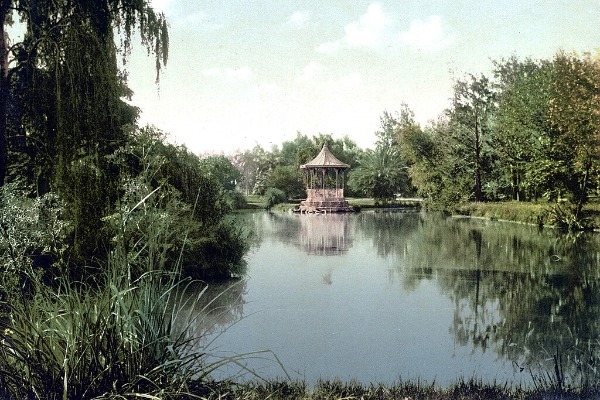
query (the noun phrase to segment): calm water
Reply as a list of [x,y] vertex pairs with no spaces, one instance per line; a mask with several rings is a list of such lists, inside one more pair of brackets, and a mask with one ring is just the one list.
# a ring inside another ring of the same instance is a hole
[[[591,368],[590,357],[598,360],[600,331],[600,239],[598,235],[561,236],[554,232],[515,224],[452,218],[413,212],[366,212],[348,215],[301,215],[259,212],[239,215],[239,220],[254,232],[254,245],[248,257],[248,273],[207,307],[196,307],[204,316],[197,329],[205,334],[205,344],[216,358],[269,349],[272,353],[258,353],[243,360],[244,364],[264,378],[285,377],[286,372],[294,379],[306,379],[311,385],[320,378],[392,383],[402,379],[419,380],[444,386],[463,378],[475,377],[484,381],[530,385],[534,374],[553,372],[551,358],[559,348],[565,369]],[[216,377],[232,376],[242,380],[255,378],[234,365],[220,369]],[[220,285],[211,285],[207,298],[225,290]]]

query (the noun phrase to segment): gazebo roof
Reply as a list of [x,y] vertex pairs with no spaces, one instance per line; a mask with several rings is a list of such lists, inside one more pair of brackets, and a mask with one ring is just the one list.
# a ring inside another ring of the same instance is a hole
[[348,168],[351,166],[342,162],[335,157],[330,151],[325,143],[320,153],[312,160],[305,164],[301,165],[302,169],[309,168]]

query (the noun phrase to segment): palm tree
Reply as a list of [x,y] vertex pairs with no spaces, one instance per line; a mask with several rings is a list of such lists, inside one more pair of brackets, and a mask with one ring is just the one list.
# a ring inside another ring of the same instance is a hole
[[409,179],[407,173],[407,169],[401,158],[399,150],[396,146],[377,146],[374,150],[368,149],[364,154],[360,160],[360,166],[353,170],[349,183],[356,191],[364,193],[374,198],[376,202],[387,202],[394,199],[396,193],[404,192],[409,189]]

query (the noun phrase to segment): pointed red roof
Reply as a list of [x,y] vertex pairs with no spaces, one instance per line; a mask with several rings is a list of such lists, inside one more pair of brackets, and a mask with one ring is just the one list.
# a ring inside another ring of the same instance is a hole
[[342,162],[335,157],[330,151],[325,143],[321,151],[314,159],[309,162],[305,164],[301,165],[301,168],[321,168],[326,167],[333,168],[348,168],[351,166]]

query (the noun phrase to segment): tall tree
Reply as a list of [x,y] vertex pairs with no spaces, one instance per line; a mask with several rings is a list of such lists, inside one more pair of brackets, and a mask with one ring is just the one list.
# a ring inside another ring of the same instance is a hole
[[[2,88],[9,93],[0,97],[0,144],[4,144],[0,158],[0,184],[4,183],[11,164],[11,151],[26,151],[29,162],[15,174],[31,181],[41,195],[50,190],[58,192],[68,203],[69,216],[74,228],[73,237],[76,255],[87,256],[95,254],[101,244],[98,233],[103,225],[101,218],[115,199],[117,187],[106,156],[114,152],[126,139],[125,125],[135,123],[136,111],[121,100],[127,93],[122,74],[118,71],[117,56],[118,49],[126,58],[131,46],[131,42],[136,26],[142,42],[156,57],[157,74],[166,62],[168,51],[168,38],[166,21],[163,15],[155,13],[148,0],[133,1],[121,0],[4,0],[0,9],[4,34],[14,15],[18,17],[25,33],[22,41],[9,46],[5,35],[2,43]],[[21,144],[18,149],[10,146],[16,137]],[[115,30],[119,32],[119,41],[114,34]]]
[[518,60],[515,56],[508,59],[494,62],[498,91],[498,107],[495,114],[495,122],[493,142],[510,182],[512,199],[517,200],[538,198],[547,191],[552,180],[547,178],[542,174],[545,156],[549,129],[548,112],[548,105],[550,101],[550,89],[552,82],[552,69],[548,61]]
[[597,179],[600,168],[600,62],[592,60],[588,55],[582,58],[559,51],[553,61],[554,83],[551,90],[551,99],[549,105],[549,117],[551,140],[551,149],[552,157],[561,165],[564,172],[562,176],[562,183],[571,196],[575,207],[574,213],[576,220],[580,218],[582,208],[588,199],[589,190],[598,183]]
[[220,155],[218,156],[215,155],[206,157],[200,160],[200,165],[206,170],[207,174],[217,180],[225,190],[231,191],[235,190],[237,183],[241,178],[241,174],[225,156]]
[[495,94],[492,89],[489,79],[483,75],[479,77],[471,75],[466,80],[456,80],[454,87],[454,95],[452,108],[449,113],[454,126],[454,131],[458,146],[456,150],[465,152],[464,156],[472,171],[474,184],[473,192],[475,201],[483,201],[482,176],[484,172],[484,147],[489,139],[488,134],[490,130],[491,117],[495,104]]
[[[133,29],[137,27],[142,44],[155,54],[157,74],[166,62],[168,51],[168,36],[164,15],[155,13],[148,0],[133,1],[115,0],[1,0],[0,17],[2,21],[0,87],[2,91],[0,98],[0,145],[0,184],[4,183],[8,168],[9,135],[27,135],[36,157],[53,157],[52,161],[40,162],[46,168],[53,167],[53,171],[43,170],[45,175],[57,176],[64,172],[69,162],[81,155],[80,151],[113,146],[123,108],[118,105],[123,92],[116,64],[117,49],[113,32],[117,30],[121,39],[118,44],[125,57],[130,49]],[[24,40],[10,46],[7,37],[7,27],[13,24],[13,16],[18,17],[25,31]],[[9,108],[18,115],[9,117]],[[64,168],[59,174],[54,167]]]

